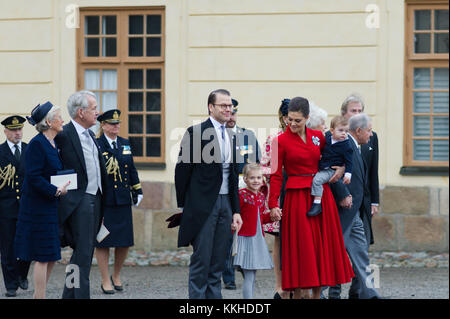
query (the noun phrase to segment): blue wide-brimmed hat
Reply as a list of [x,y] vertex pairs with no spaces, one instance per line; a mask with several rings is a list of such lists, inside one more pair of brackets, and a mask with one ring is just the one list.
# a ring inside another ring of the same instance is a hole
[[31,116],[26,117],[28,121],[31,125],[35,125],[40,122],[41,122],[54,105],[51,102],[47,101],[46,103],[42,104],[38,104],[31,112]]

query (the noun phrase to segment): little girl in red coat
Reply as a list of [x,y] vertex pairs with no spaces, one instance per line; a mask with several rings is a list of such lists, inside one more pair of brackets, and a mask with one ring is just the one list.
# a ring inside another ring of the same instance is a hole
[[239,190],[241,216],[243,223],[238,235],[237,244],[237,253],[234,259],[233,266],[242,268],[244,275],[243,294],[244,299],[253,299],[256,269],[273,269],[273,262],[264,238],[264,233],[262,229],[262,224],[273,222],[270,218],[270,214],[263,214],[265,206],[265,197],[259,190],[263,183],[263,178],[260,166],[256,163],[246,164],[243,170],[243,177],[247,187]]

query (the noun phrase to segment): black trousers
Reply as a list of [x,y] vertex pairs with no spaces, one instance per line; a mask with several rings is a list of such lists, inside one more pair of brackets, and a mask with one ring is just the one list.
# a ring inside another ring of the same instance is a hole
[[69,225],[74,238],[75,246],[68,266],[66,269],[66,277],[62,299],[90,299],[90,282],[89,278],[94,250],[94,243],[100,223],[101,196],[98,191],[95,196],[90,194],[85,194],[80,204],[70,217]]
[[0,244],[1,264],[5,287],[8,290],[17,290],[19,286],[19,280],[27,279],[27,277],[31,262],[18,260],[15,258],[14,249],[14,238],[15,236],[17,219],[0,218]]
[[219,195],[211,213],[199,233],[193,241],[193,253],[191,256],[189,268],[189,299],[222,299],[221,288],[221,278],[225,265],[226,256],[228,251],[228,240],[231,232],[232,212],[230,200],[228,195]]

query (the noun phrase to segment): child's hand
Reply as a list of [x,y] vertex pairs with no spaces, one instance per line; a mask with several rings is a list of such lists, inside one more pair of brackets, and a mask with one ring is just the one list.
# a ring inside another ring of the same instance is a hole
[[279,207],[275,207],[271,209],[270,215],[272,220],[275,221],[279,221],[281,219],[281,215],[282,215],[281,211]]
[[343,184],[350,184],[351,180],[351,178],[347,176],[344,176],[343,179]]

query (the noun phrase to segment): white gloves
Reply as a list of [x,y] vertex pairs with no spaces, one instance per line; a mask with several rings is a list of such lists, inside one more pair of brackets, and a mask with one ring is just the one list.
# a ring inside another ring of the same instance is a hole
[[143,195],[141,194],[139,194],[137,198],[137,203],[133,206],[137,207],[138,207],[138,206],[142,200],[143,199]]

